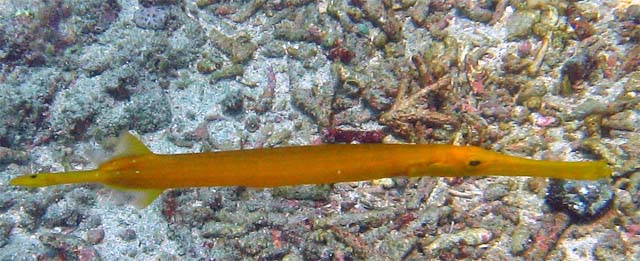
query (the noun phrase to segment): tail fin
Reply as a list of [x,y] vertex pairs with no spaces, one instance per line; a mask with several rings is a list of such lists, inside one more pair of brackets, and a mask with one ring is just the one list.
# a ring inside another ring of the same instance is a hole
[[[80,183],[101,183],[101,172],[100,168],[96,170],[76,171],[57,173],[46,173],[30,174],[17,177],[11,180],[9,184],[16,186],[39,187],[63,184]],[[119,158],[134,156],[139,156],[152,153],[143,143],[132,134],[128,132],[124,132],[120,135],[115,154],[109,161]]]
[[[116,186],[104,182],[105,178],[103,174],[109,174],[109,169],[103,168],[104,164],[101,164],[101,167],[95,170],[77,171],[58,173],[47,173],[29,174],[17,177],[11,180],[10,184],[16,186],[39,187],[63,184],[84,183],[101,183],[119,192],[120,195],[133,205],[139,208],[144,208],[154,201],[163,191],[163,189],[140,189]],[[125,131],[120,135],[114,156],[104,162],[107,163],[120,158],[153,154],[141,141],[132,134]]]
[[600,160],[595,162],[595,169],[594,173],[592,177],[595,181],[595,179],[610,178],[614,175],[613,169],[611,168],[606,160]]
[[76,171],[60,173],[45,173],[31,174],[20,176],[15,178],[10,181],[10,185],[17,186],[35,187],[39,187],[63,184],[84,183],[97,183],[101,181],[99,180],[100,174],[100,170],[89,170],[87,171]]

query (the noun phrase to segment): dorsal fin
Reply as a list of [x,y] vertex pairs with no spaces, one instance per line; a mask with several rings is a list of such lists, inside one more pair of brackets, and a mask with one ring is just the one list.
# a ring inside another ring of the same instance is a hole
[[140,156],[149,154],[153,154],[153,152],[149,150],[147,146],[146,146],[135,136],[128,131],[124,131],[119,137],[115,152],[111,159],[133,156]]

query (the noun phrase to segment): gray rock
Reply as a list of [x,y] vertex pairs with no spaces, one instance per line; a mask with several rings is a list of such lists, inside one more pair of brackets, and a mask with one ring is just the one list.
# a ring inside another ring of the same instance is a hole
[[610,208],[614,197],[614,193],[610,184],[605,181],[600,181],[596,182],[590,181],[564,180],[552,179],[549,185],[546,201],[554,210],[567,212],[575,220],[584,222],[592,220],[600,216]]
[[151,6],[153,7],[139,9],[134,15],[134,23],[139,27],[145,29],[161,30],[165,29],[168,20],[169,14],[168,9],[163,7]]

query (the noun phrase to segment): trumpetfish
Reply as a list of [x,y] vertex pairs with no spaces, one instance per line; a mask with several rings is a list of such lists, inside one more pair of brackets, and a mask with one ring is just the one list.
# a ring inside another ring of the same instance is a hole
[[443,176],[450,177],[473,176],[526,176],[565,179],[592,180],[611,177],[612,171],[605,161],[571,162],[536,160],[510,156],[473,146],[459,146],[436,144],[334,144],[307,146],[268,148],[215,152],[180,154],[154,154],[137,138],[128,131],[120,136],[115,155],[96,169],[58,173],[42,173],[22,175],[11,180],[10,184],[16,186],[39,187],[63,184],[88,183],[100,183],[112,188],[136,193],[136,198],[132,203],[141,209],[152,203],[164,190],[174,188],[224,186],[242,186],[259,188],[311,184],[322,184],[368,180],[399,176],[417,177],[422,176]]

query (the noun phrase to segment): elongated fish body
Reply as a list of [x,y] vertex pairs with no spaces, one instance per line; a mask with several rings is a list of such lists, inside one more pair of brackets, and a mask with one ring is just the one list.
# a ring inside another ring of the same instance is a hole
[[344,144],[274,148],[171,155],[154,154],[132,135],[126,132],[120,139],[120,151],[110,160],[102,164],[95,170],[73,172],[32,174],[18,177],[10,182],[14,185],[35,187],[74,183],[101,183],[117,189],[141,192],[143,196],[136,205],[143,207],[152,202],[163,190],[171,188],[225,186],[270,187],[309,184],[322,184],[375,179],[398,176],[528,176],[591,180],[610,177],[612,172],[604,161],[576,162],[540,161],[509,156],[476,147],[464,147],[445,145],[373,144],[362,144],[356,145]]
[[[125,187],[146,188],[161,188],[219,186],[271,187],[306,184],[321,184],[374,179],[398,176],[462,176],[466,175],[545,176],[559,178],[590,179],[611,175],[606,171],[606,164],[599,162],[554,162],[538,161],[511,157],[471,147],[459,147],[444,145],[423,145],[371,144],[353,145],[343,144],[276,148],[190,154],[166,155],[153,154],[127,158],[106,163],[101,168],[111,175],[105,175],[104,183]],[[448,170],[447,165],[438,166],[444,162],[453,161],[456,156],[450,155],[456,151],[467,152],[464,150],[476,150],[480,153],[491,153],[491,159],[470,159],[475,166],[466,163],[455,163],[461,168]],[[483,163],[487,165],[502,164],[492,167],[483,167]]]
[[112,175],[105,183],[147,188],[197,187],[202,186],[229,186],[270,187],[305,184],[322,184],[373,179],[396,176],[406,175],[411,166],[425,162],[417,154],[427,152],[427,148],[418,146],[377,145],[328,145],[274,148],[189,154],[167,155],[152,154],[105,164],[104,169],[126,170],[127,174],[121,171],[127,178],[123,178]]

